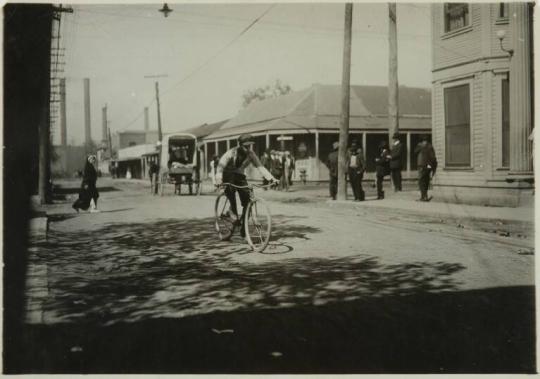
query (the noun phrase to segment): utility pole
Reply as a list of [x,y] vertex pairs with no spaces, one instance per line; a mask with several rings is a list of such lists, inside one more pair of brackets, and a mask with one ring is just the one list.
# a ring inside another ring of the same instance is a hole
[[162,132],[161,115],[160,110],[159,91],[159,84],[156,80],[155,84],[156,96],[157,107],[158,125],[158,139],[161,143],[162,139]]
[[337,200],[346,200],[347,194],[346,172],[347,168],[347,153],[349,126],[350,104],[350,76],[351,54],[352,26],[352,18],[353,4],[348,2],[345,6],[344,44],[342,83],[342,89],[341,108],[342,106],[340,129],[339,140],[338,163],[338,185]]
[[105,149],[107,146],[108,135],[107,120],[107,104],[105,104],[105,105],[102,109],[102,144]]
[[150,108],[146,107],[144,109],[144,117],[145,115],[144,122],[144,131],[147,132],[149,131],[149,109]]
[[[157,80],[155,83],[156,98],[157,106],[158,126],[158,140],[161,144],[162,138],[162,132],[161,115],[160,110],[159,89],[159,84]],[[159,75],[150,75],[144,77],[146,78],[154,78],[167,77],[167,75],[166,74],[163,74]]]
[[397,40],[396,3],[388,3],[389,17],[389,71],[388,94],[389,139],[391,141],[393,134],[399,132],[399,102],[398,73]]

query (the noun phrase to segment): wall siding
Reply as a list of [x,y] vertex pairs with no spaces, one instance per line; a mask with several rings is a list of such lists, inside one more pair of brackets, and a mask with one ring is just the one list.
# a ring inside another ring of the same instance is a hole
[[[498,18],[498,4],[470,4],[471,29],[445,38],[443,28],[444,24],[443,3],[432,5],[432,53],[433,71],[432,112],[432,139],[439,163],[439,169],[434,181],[434,186],[512,187],[505,181],[508,171],[501,170],[502,158],[501,79],[509,67],[509,57],[502,51],[496,34],[498,30],[505,30],[506,34],[502,45],[509,49],[511,38],[509,24]],[[470,78],[471,94],[471,168],[466,170],[452,169],[445,169],[445,150],[444,87],[447,82]]]
[[444,38],[444,5],[441,3],[432,5],[432,30],[433,52],[433,69],[436,70],[449,66],[467,62],[481,57],[481,8],[487,6],[480,4],[471,4],[469,9],[472,29],[468,31],[448,38]]
[[503,41],[503,47],[509,50],[511,43],[511,29],[509,23],[501,23],[498,17],[498,4],[491,4],[490,9],[490,24],[489,26],[491,30],[490,36],[491,56],[498,56],[507,54],[501,50],[500,45],[499,39],[497,37],[497,31],[502,30],[506,31],[506,35]]

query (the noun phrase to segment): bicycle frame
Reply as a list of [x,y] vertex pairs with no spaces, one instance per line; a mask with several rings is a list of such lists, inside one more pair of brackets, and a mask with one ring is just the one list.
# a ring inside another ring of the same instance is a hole
[[[229,186],[239,189],[247,189],[249,193],[249,201],[246,206],[247,210],[245,214],[242,227],[245,228],[246,239],[248,243],[254,251],[262,252],[268,244],[271,233],[271,215],[268,207],[265,203],[263,199],[258,199],[255,197],[254,190],[255,187],[265,187],[270,185],[252,185],[240,186],[230,183],[224,183],[220,185],[221,188]],[[264,238],[261,233],[262,232],[261,225],[259,221],[250,224],[247,219],[252,220],[253,214],[255,215],[255,221],[258,218],[257,205],[258,204],[266,210],[262,213],[267,216],[263,216],[267,221],[266,234]],[[257,235],[252,236],[248,229],[248,225],[253,225],[259,232],[260,243],[256,243],[254,237]],[[226,194],[221,193],[216,200],[216,229],[220,234],[219,221],[218,207],[217,205],[220,198]],[[231,234],[227,234],[223,239],[228,239],[235,229],[232,229]],[[253,207],[254,213],[251,213]]]

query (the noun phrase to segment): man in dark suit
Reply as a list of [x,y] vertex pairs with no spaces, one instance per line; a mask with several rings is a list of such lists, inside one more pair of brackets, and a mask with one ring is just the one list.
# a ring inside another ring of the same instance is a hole
[[402,191],[402,177],[401,173],[402,167],[402,156],[404,152],[403,146],[399,139],[399,133],[394,133],[392,140],[392,145],[390,149],[390,161],[389,163],[391,172],[392,184],[393,182],[395,192]]
[[363,156],[362,149],[358,145],[357,141],[353,140],[350,148],[348,152],[347,160],[348,164],[348,173],[349,179],[353,192],[356,201],[365,201],[365,192],[363,191],[362,184],[363,174],[365,170],[365,164]]
[[390,156],[386,140],[382,140],[379,144],[379,155],[375,158],[376,172],[377,199],[384,199],[384,195],[383,186],[384,177],[390,174],[389,159]]
[[432,197],[428,197],[428,191],[430,180],[435,174],[437,167],[437,161],[434,149],[429,140],[429,136],[425,135],[421,137],[421,141],[416,148],[415,152],[417,155],[418,179],[419,187],[421,194],[419,201],[430,201]]
[[338,153],[339,143],[334,141],[333,146],[333,150],[328,156],[327,163],[326,163],[329,170],[330,181],[329,185],[330,195],[334,201],[337,195],[338,171]]

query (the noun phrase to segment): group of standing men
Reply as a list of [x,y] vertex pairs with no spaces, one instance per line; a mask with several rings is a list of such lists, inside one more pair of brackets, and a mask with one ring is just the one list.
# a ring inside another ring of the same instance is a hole
[[[295,159],[289,151],[279,151],[267,149],[263,154],[261,158],[261,163],[272,175],[275,179],[279,180],[280,188],[282,190],[288,191],[290,186],[292,185],[292,176],[295,169]],[[268,184],[267,180],[263,178],[263,184]]]
[[[402,191],[402,163],[405,150],[399,138],[399,134],[395,133],[392,137],[392,146],[388,148],[387,142],[383,140],[379,145],[378,154],[375,159],[376,175],[377,199],[384,199],[384,194],[383,185],[384,177],[390,175],[392,180],[395,192]],[[437,163],[435,152],[432,145],[429,142],[429,137],[425,134],[414,151],[417,157],[418,179],[418,183],[421,195],[419,201],[428,201],[432,199],[428,195],[428,190],[430,181],[436,171]],[[362,187],[362,182],[366,167],[363,153],[356,140],[352,140],[351,145],[347,152],[347,173],[354,195],[355,201],[365,201],[365,193]],[[329,154],[327,162],[330,176],[330,195],[335,201],[337,193],[338,161],[338,152],[339,142],[333,142],[333,151]]]

